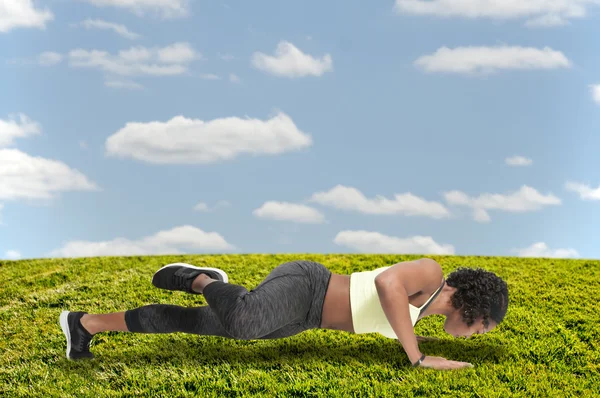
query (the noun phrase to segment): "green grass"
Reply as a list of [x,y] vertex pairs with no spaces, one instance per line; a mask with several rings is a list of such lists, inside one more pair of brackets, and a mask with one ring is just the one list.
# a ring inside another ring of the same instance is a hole
[[321,262],[334,273],[347,274],[413,259],[419,256],[378,255],[194,255],[68,259],[44,259],[0,262],[0,397],[131,397],[135,396],[202,397],[280,396],[289,397],[404,397],[419,396],[490,397],[522,396],[545,397],[592,397],[600,391],[600,265],[600,261],[485,257],[433,256],[442,266],[446,275],[460,266],[484,268],[502,277],[509,286],[510,304],[505,320],[492,332],[467,339],[455,339],[443,331],[444,317],[437,315],[427,317],[416,326],[415,334],[437,336],[441,340],[419,344],[423,353],[473,363],[475,368],[446,371],[412,367],[398,341],[375,334],[358,335],[335,330],[310,330],[289,338],[274,340],[239,340],[179,333],[170,334],[100,333],[95,336],[90,350],[97,356],[93,361],[70,361],[65,358],[66,341],[57,320],[62,310],[102,313],[122,311],[153,303],[160,303],[194,306],[206,305],[205,297],[155,289],[151,283],[152,274],[161,266],[173,261],[220,267],[230,275],[230,283],[240,284],[250,289],[256,286],[280,263],[297,259],[308,259]]

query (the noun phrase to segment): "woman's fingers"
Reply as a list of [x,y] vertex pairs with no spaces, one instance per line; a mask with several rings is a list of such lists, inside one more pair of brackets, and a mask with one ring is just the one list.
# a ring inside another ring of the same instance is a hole
[[447,365],[446,369],[449,370],[457,369],[468,368],[473,367],[473,365],[469,363],[465,362],[455,361],[447,361]]
[[426,356],[423,362],[421,363],[421,367],[432,368],[440,370],[450,370],[463,368],[468,367],[473,367],[473,365],[467,362],[456,361],[445,359],[447,358],[432,356]]
[[457,368],[464,368],[473,367],[473,365],[467,362],[463,362],[455,361],[456,367]]

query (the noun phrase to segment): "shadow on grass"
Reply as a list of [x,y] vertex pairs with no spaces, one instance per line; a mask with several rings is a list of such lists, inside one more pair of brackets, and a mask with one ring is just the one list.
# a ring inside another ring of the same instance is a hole
[[[200,338],[196,341],[182,340],[171,337],[161,341],[144,342],[142,350],[134,345],[127,345],[121,349],[98,354],[94,360],[71,361],[63,358],[54,364],[64,370],[74,371],[91,378],[96,378],[95,370],[111,368],[115,365],[123,367],[140,368],[156,365],[164,366],[201,367],[226,363],[259,369],[270,369],[281,368],[283,364],[309,370],[316,362],[327,362],[350,366],[363,365],[368,366],[373,364],[410,369],[411,365],[399,341],[381,342],[372,340],[365,343],[345,340],[340,344],[309,341],[290,338],[271,340],[234,340],[222,338],[225,344],[219,342],[220,338],[204,339]],[[441,356],[448,359],[473,363],[476,366],[483,363],[499,363],[512,359],[505,347],[492,343],[470,341],[440,340],[420,343],[421,352],[431,356]],[[90,351],[94,352],[93,344]]]

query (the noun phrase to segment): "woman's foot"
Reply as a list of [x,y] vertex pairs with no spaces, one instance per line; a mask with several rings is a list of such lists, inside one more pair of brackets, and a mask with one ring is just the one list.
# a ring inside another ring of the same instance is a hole
[[199,267],[184,263],[173,263],[165,266],[158,270],[153,276],[152,283],[155,287],[168,290],[178,290],[193,294],[202,294],[205,285],[213,281],[220,281],[228,283],[228,277],[225,271],[217,268]]
[[76,312],[64,311],[60,314],[59,321],[62,330],[65,335],[67,343],[66,355],[68,359],[75,360],[86,358],[94,358],[94,356],[89,350],[90,345],[93,335],[88,332],[81,324],[80,320],[87,312]]

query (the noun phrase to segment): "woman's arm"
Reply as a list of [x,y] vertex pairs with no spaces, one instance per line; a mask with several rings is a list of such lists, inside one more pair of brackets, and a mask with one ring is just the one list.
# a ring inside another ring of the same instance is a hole
[[410,316],[408,295],[404,286],[400,283],[392,283],[391,280],[382,279],[378,280],[376,278],[375,284],[382,308],[386,317],[407,355],[410,362],[414,364],[422,355],[418,346]]
[[435,261],[428,259],[420,259],[396,264],[378,275],[375,279],[375,285],[382,308],[391,326],[404,349],[411,363],[415,363],[422,355],[419,349],[410,315],[408,297],[424,290],[428,290],[438,284],[443,275],[440,265]]

